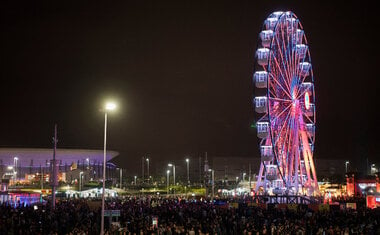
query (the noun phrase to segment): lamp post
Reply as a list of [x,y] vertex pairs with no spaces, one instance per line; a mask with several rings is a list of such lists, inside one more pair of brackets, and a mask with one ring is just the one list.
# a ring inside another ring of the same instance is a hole
[[244,183],[245,179],[246,173],[244,171],[242,180]]
[[189,158],[186,158],[187,170],[187,181],[188,185],[190,185],[189,174]]
[[119,168],[120,178],[120,189],[122,189],[122,168]]
[[175,165],[170,163],[168,165],[169,167],[173,167],[173,184],[176,185],[175,176]]
[[347,168],[347,167],[349,163],[349,161],[346,161],[345,164],[345,170],[346,174],[348,169]]
[[86,158],[87,165],[87,169],[90,169],[90,162],[89,158]]
[[150,179],[149,166],[150,159],[148,158],[146,158],[147,166],[147,171],[148,181],[148,185],[150,183]]
[[137,184],[137,176],[134,176],[134,183],[136,187]]
[[209,169],[209,173],[210,171],[212,175],[212,191],[211,202],[213,202],[214,196],[214,184],[215,186],[214,177],[214,170],[213,169]]
[[14,157],[14,173],[15,177],[14,175],[15,179],[15,182],[17,182],[17,169],[18,171],[17,167],[18,157]]
[[167,170],[167,195],[169,195],[169,182],[170,170]]
[[79,191],[82,191],[82,176],[84,172],[82,170],[79,175]]
[[102,204],[101,223],[101,230],[100,234],[103,235],[104,235],[104,220],[105,200],[105,191],[106,171],[106,146],[107,126],[107,112],[110,111],[115,110],[116,106],[116,104],[114,103],[106,103],[105,107],[104,108],[104,121],[105,119],[104,126],[104,143],[103,170],[103,177],[102,196]]

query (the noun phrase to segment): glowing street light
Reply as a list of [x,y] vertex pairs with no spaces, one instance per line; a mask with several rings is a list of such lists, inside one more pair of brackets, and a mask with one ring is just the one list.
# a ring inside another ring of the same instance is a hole
[[134,176],[134,183],[136,186],[137,182],[137,176]]
[[82,176],[84,172],[82,170],[79,175],[79,191],[82,191]]
[[190,185],[189,174],[189,158],[186,158],[187,170],[187,181],[188,185]]
[[116,109],[116,104],[111,102],[107,102],[109,103],[106,103],[103,111],[104,111],[105,118],[103,119],[105,120],[104,125],[104,147],[103,166],[103,184],[102,191],[102,204],[101,223],[101,230],[100,234],[103,235],[104,235],[104,221],[105,201],[105,191],[106,171],[106,146],[107,126],[107,113]]
[[150,159],[148,158],[146,158],[147,166],[148,182],[149,184],[150,180],[150,176],[149,169],[149,165]]
[[211,202],[213,202],[214,196],[214,189],[215,183],[214,174],[214,170],[213,169],[209,169],[209,173],[210,171],[212,175],[212,191]]
[[169,195],[169,182],[170,170],[167,170],[167,195]]
[[173,167],[173,184],[175,185],[176,184],[175,179],[175,165],[170,163],[168,165],[169,167]]
[[346,161],[345,164],[345,170],[347,174],[347,166],[349,163],[349,161]]

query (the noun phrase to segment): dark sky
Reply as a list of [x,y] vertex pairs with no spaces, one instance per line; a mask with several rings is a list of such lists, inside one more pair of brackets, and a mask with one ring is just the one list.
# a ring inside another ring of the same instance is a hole
[[121,152],[116,161],[127,167],[137,165],[142,154],[149,153],[158,160],[181,159],[187,154],[194,156],[206,151],[211,155],[258,156],[256,130],[249,127],[256,117],[252,106],[253,90],[252,75],[258,35],[263,21],[274,10],[292,10],[301,20],[310,46],[316,87],[317,121],[316,157],[346,159],[361,161],[367,157],[373,162],[379,159],[379,106],[379,38],[377,34],[379,26],[377,7],[363,1],[352,3],[332,1],[328,4],[320,5],[316,3],[291,4],[262,1],[132,1],[97,3],[87,3],[79,1],[0,1],[1,48],[0,60],[1,93],[0,145],[8,147],[51,147],[54,123],[58,124],[59,148],[103,148],[104,115],[98,110],[106,97],[115,97],[119,103],[119,112],[109,115],[108,148]]

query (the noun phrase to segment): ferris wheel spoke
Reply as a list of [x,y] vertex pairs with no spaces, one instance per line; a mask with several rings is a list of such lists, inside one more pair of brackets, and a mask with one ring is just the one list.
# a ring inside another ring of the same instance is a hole
[[310,123],[315,124],[315,123],[311,118],[310,120],[310,116],[309,118],[306,114],[303,114],[304,118],[305,116],[306,118],[309,122]]
[[[298,92],[300,91],[297,92],[296,99],[298,99],[298,100],[302,98],[302,97],[307,91],[307,89],[306,89],[301,93]],[[300,84],[302,84],[301,82]]]
[[279,73],[280,73],[282,80],[283,80],[285,85],[288,90],[288,95],[290,92],[290,87],[286,78],[286,76],[284,76],[283,71],[281,68],[281,67],[277,58],[275,57],[274,56],[274,61],[277,67]]
[[282,117],[291,106],[291,104],[288,106],[279,113],[278,114],[277,113],[275,117],[270,120],[275,123],[276,121]]
[[268,115],[266,112],[263,116],[258,119],[258,122],[265,120],[267,120]]
[[[280,44],[280,42],[277,36],[276,38],[275,36],[276,40],[276,44],[278,45],[276,45],[279,49],[278,51],[280,55],[280,58],[279,58],[284,70],[284,72],[286,76],[282,77],[284,78],[284,82],[286,83],[288,87],[290,87],[289,85],[290,77],[289,79],[289,74],[286,68],[285,62],[284,61],[284,57],[282,52],[282,48]],[[282,71],[282,69],[280,65],[279,66],[279,62],[278,64],[279,70]]]
[[283,92],[287,95],[290,100],[291,98],[291,97],[289,93],[281,84],[276,78],[273,78],[270,80],[274,81],[275,81],[275,82],[278,86],[279,87],[283,90]]
[[282,136],[284,137],[281,144],[282,148],[282,152],[283,154],[281,157],[282,168],[283,170],[282,175],[286,177],[289,169],[289,167],[287,163],[289,159],[291,156],[291,152],[290,150],[292,145],[291,141],[293,134],[292,136],[293,129],[294,119],[295,118],[291,117],[286,124],[287,128],[286,129],[285,135]]
[[292,102],[292,100],[277,98],[273,97],[269,97],[270,100],[282,102]]
[[[284,33],[285,33],[285,31],[282,27],[281,37],[282,35],[282,46],[280,52],[281,50],[281,55],[283,55],[285,54],[285,58],[286,65],[284,69],[286,70],[288,77],[287,75],[288,80],[288,84],[292,83],[291,82],[291,73],[290,71],[291,67],[289,63],[288,52],[289,51],[286,45],[286,41]],[[283,54],[282,52],[283,50]]]
[[[277,116],[274,118],[279,118],[279,116],[280,116],[285,112],[289,110],[289,109],[292,105],[292,103],[289,103],[278,112],[277,110],[273,113]],[[273,109],[274,104],[273,106],[271,106]],[[272,99],[270,98],[269,98],[270,100]]]
[[[290,129],[289,135],[287,136],[288,138],[287,143],[287,149],[286,154],[287,152],[287,157],[286,161],[288,164],[288,162],[293,155],[292,147],[293,145],[294,136],[295,136],[294,132],[295,128],[294,127],[295,123],[295,119],[293,117],[291,120],[289,129]],[[289,167],[291,165],[287,164],[286,164],[288,167],[286,172],[284,173],[287,175],[288,175]]]
[[[297,54],[293,48],[292,49],[292,56],[293,60],[292,73],[292,77],[298,77],[297,75],[298,71],[298,67],[297,64],[299,64],[300,58],[301,57],[297,56]],[[293,40],[293,38],[290,39]]]
[[290,116],[290,112],[288,112],[287,117],[286,115],[286,119],[285,117],[283,124],[284,123],[281,128],[277,135],[277,136],[273,144],[276,145],[278,141],[281,136],[282,133],[285,126],[285,124],[289,118]]

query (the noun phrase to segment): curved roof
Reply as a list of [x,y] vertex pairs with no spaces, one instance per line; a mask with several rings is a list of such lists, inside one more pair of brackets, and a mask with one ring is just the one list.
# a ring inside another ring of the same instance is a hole
[[[34,166],[46,165],[46,162],[53,159],[53,149],[35,148],[0,148],[0,165],[14,165],[14,158],[17,157],[18,161],[17,166],[31,166],[31,164]],[[56,160],[60,160],[62,165],[68,164],[69,165],[74,162],[81,161],[79,162],[85,161],[89,158],[90,164],[103,162],[104,154],[103,150],[74,149],[62,149],[58,148],[56,152]],[[115,151],[107,151],[106,157],[107,161],[108,161],[120,154]]]

